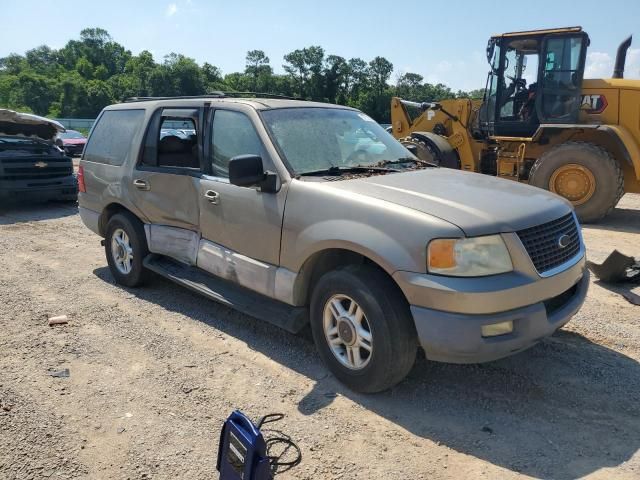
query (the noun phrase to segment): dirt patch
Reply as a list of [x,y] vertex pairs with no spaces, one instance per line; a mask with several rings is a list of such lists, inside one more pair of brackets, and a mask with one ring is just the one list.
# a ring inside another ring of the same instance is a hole
[[[537,478],[640,478],[640,311],[613,290],[593,282],[584,308],[562,331],[528,351],[504,360],[476,366],[442,365],[419,360],[407,380],[391,391],[376,395],[352,394],[325,371],[309,341],[215,304],[157,277],[145,288],[130,290],[114,285],[98,239],[81,224],[74,207],[56,204],[0,211],[0,478],[171,478],[214,479],[219,427],[232,410],[239,407],[255,419],[273,411],[287,414],[278,427],[300,444],[304,457],[301,465],[277,478],[306,479],[340,478],[344,479]],[[583,228],[590,258],[600,262],[614,247],[630,255],[640,256],[640,196],[627,195],[613,215],[600,225]],[[49,316],[68,315],[68,324],[48,327]],[[69,377],[50,375],[68,368]]]

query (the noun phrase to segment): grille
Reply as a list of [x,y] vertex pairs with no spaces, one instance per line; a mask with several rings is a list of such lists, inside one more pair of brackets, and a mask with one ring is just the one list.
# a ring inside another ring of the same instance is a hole
[[73,172],[73,168],[72,163],[68,157],[26,156],[22,157],[6,158],[0,158],[0,180],[12,181],[48,179],[70,176]]
[[[528,253],[538,273],[542,274],[565,263],[573,258],[579,253],[581,248],[578,227],[571,213],[556,220],[534,227],[518,231],[517,234]],[[569,238],[568,244],[563,248],[559,246],[559,238],[566,234]]]
[[52,167],[42,168],[35,167],[31,168],[4,168],[4,174],[0,174],[0,179],[11,181],[25,180],[46,179],[70,176],[73,171],[72,167]]

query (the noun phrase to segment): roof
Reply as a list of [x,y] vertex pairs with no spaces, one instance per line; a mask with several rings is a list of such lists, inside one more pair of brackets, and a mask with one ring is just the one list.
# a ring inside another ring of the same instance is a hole
[[510,32],[499,34],[492,35],[491,38],[513,37],[526,36],[542,36],[550,34],[561,33],[577,33],[582,32],[582,26],[574,26],[572,27],[564,27],[549,29],[532,30],[526,31]]
[[353,110],[352,108],[333,104],[300,100],[265,98],[244,98],[209,96],[203,96],[166,97],[150,98],[146,98],[108,106],[106,109],[124,109],[155,108],[161,106],[175,107],[198,106],[208,102],[213,105],[220,104],[240,104],[249,105],[258,110],[263,110],[283,108],[332,108]]
[[54,138],[57,133],[66,131],[64,126],[57,121],[36,115],[27,113],[22,113],[7,109],[0,109],[0,133],[7,135],[16,135],[30,137],[35,136],[45,140],[50,140]]

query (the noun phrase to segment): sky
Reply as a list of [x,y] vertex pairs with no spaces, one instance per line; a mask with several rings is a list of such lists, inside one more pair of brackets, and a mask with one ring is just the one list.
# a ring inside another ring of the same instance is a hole
[[640,1],[605,0],[510,2],[464,0],[449,2],[369,0],[325,0],[321,1],[287,0],[254,1],[250,0],[131,0],[90,1],[0,0],[2,11],[2,27],[0,31],[0,57],[13,53],[21,53],[43,44],[59,49],[71,38],[78,38],[80,30],[87,27],[105,28],[114,39],[136,54],[145,49],[151,51],[158,62],[169,52],[183,53],[201,63],[208,62],[219,67],[225,73],[244,70],[246,51],[258,48],[266,52],[275,71],[281,74],[284,55],[293,50],[313,45],[321,45],[327,54],[336,54],[346,58],[359,57],[367,61],[382,55],[394,64],[392,83],[404,72],[420,73],[429,83],[441,82],[456,90],[483,89],[488,69],[484,52],[489,35],[510,31],[580,25],[588,32],[591,39],[585,78],[610,77],[618,44],[629,34],[636,34],[637,42],[629,51],[625,76],[640,79]]

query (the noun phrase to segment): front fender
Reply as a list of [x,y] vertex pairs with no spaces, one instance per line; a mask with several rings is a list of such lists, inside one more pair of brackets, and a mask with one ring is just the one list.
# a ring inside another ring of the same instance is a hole
[[310,225],[299,233],[297,242],[302,248],[298,249],[295,256],[287,267],[296,272],[300,270],[305,261],[321,251],[332,249],[338,249],[347,250],[361,255],[371,260],[391,275],[398,270],[403,270],[397,266],[411,266],[422,265],[426,270],[426,239],[424,247],[419,252],[411,251],[387,233],[371,225],[361,222],[343,219],[321,221]]
[[357,253],[370,259],[390,274],[398,270],[417,272],[426,272],[426,247],[432,238],[456,237],[463,236],[463,231],[449,222],[404,206],[373,197],[331,187],[331,182],[307,182],[295,180],[291,183],[287,196],[283,225],[280,260],[281,266],[298,273],[306,261],[320,251],[330,249],[342,249]]

